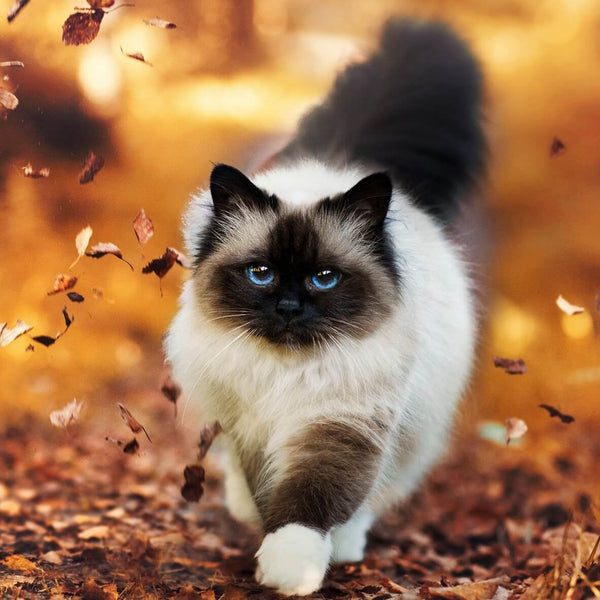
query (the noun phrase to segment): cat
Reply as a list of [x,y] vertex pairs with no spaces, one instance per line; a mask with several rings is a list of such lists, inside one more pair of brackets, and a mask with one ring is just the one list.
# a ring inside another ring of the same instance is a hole
[[211,172],[209,186],[191,199],[183,227],[188,252],[194,257],[194,269],[181,294],[180,307],[165,337],[165,351],[176,379],[208,420],[219,420],[223,429],[226,504],[234,518],[260,526],[264,537],[257,553],[256,581],[288,595],[307,595],[319,589],[330,564],[362,560],[368,531],[376,517],[413,491],[445,448],[456,407],[468,383],[478,328],[471,282],[461,250],[448,233],[462,201],[475,188],[484,168],[485,144],[481,121],[482,79],[478,64],[464,43],[442,24],[393,19],[384,28],[379,49],[365,62],[351,66],[339,76],[328,98],[302,119],[296,137],[263,170],[248,176],[232,166],[217,164]]

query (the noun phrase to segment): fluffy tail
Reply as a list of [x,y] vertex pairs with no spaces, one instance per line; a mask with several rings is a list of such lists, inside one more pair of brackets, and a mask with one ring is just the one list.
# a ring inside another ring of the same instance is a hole
[[409,194],[417,204],[444,221],[451,219],[461,198],[482,172],[485,155],[485,143],[481,123],[482,78],[476,61],[465,44],[443,24],[396,20],[388,23],[384,30],[379,51],[366,62],[352,66],[339,76],[332,91],[323,104],[315,108],[303,118],[296,138],[281,154],[285,157],[308,155],[335,162],[350,161],[387,169],[398,186]]

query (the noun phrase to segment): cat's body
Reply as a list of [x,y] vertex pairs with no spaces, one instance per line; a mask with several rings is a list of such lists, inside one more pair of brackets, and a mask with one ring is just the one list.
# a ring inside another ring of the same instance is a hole
[[[361,560],[367,532],[377,514],[412,491],[444,449],[457,403],[467,383],[473,358],[476,323],[470,284],[458,249],[450,242],[442,226],[401,191],[403,172],[411,171],[410,187],[430,210],[443,219],[480,166],[483,143],[478,123],[479,79],[474,62],[461,43],[442,27],[397,23],[389,26],[379,56],[345,73],[327,103],[306,118],[295,141],[282,153],[275,167],[252,176],[252,182],[235,169],[221,165],[212,172],[210,188],[193,199],[184,222],[187,247],[197,260],[194,274],[184,286],[180,309],[166,337],[167,356],[188,396],[200,404],[205,420],[219,420],[225,432],[227,504],[235,517],[261,526],[266,535],[258,552],[257,580],[288,594],[307,594],[319,588],[329,563]],[[440,124],[439,144],[427,136],[436,120]],[[360,113],[350,124],[344,114],[353,103]],[[437,74],[443,81],[433,93],[428,78]],[[403,82],[385,81],[386,69],[396,76],[405,75]],[[398,106],[405,124],[390,120]],[[403,91],[408,97],[389,97],[388,91]],[[443,109],[442,93],[452,106]],[[439,110],[424,101],[433,98]]]

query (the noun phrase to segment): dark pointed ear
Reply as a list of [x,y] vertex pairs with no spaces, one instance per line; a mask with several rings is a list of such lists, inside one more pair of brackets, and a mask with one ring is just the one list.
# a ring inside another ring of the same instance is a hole
[[276,198],[268,196],[256,186],[241,172],[233,167],[223,164],[218,164],[212,171],[210,179],[210,190],[213,201],[216,216],[234,212],[243,207],[262,209],[276,207]]
[[361,180],[343,195],[339,201],[346,208],[366,219],[371,227],[379,227],[382,225],[387,213],[392,193],[392,183],[389,176],[384,172],[379,172],[368,176]]

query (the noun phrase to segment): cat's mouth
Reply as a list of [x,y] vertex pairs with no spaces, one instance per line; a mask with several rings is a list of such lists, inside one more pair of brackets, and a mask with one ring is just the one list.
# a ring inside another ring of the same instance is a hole
[[252,330],[256,335],[261,338],[266,340],[272,344],[280,347],[295,348],[304,348],[318,344],[321,337],[315,329],[296,324],[276,325],[272,325]]

